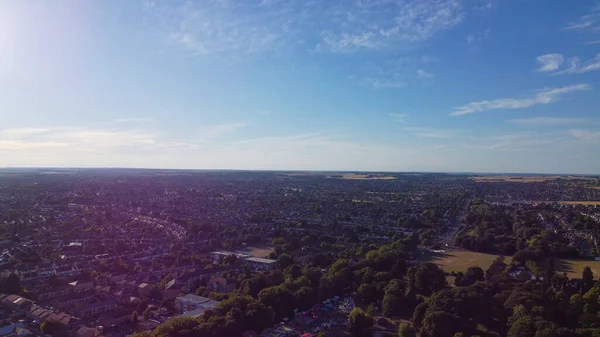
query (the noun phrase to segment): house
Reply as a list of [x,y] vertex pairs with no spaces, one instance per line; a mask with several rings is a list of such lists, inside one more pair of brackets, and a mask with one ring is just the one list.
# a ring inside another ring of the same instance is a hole
[[149,298],[152,290],[152,286],[146,283],[141,283],[138,287],[138,293],[140,297],[145,298]]
[[221,293],[228,293],[234,291],[236,288],[237,284],[234,280],[229,280],[223,277],[213,277],[208,283],[208,287],[211,291]]
[[47,318],[48,317],[54,313],[52,311],[36,305],[33,305],[27,313],[26,316],[31,319],[39,322],[40,323],[44,322]]
[[75,291],[79,291],[83,290],[92,289],[95,287],[93,281],[84,282],[82,281],[75,281],[68,284],[71,285]]
[[95,328],[91,328],[86,326],[81,325],[76,331],[76,337],[96,337],[100,335],[100,331]]
[[4,295],[0,296],[0,300],[3,305],[9,309],[14,310],[20,312],[25,312],[33,305],[33,301],[29,300],[17,295]]
[[115,300],[110,299],[108,300],[99,301],[94,303],[89,303],[75,309],[76,314],[81,317],[87,317],[95,315],[112,311],[115,307],[117,303]]
[[213,309],[221,302],[204,297],[192,294],[188,294],[183,296],[177,297],[175,300],[175,307],[178,311],[182,313],[195,310],[201,309],[200,313],[206,310]]
[[46,290],[37,294],[37,299],[38,301],[42,301],[54,298],[59,297],[65,296],[73,292],[74,290],[73,286],[69,285],[64,285],[66,286],[63,286]]
[[182,280],[179,278],[175,278],[167,283],[163,292],[163,299],[174,299],[180,294],[187,284],[187,283]]
[[269,259],[254,257],[250,257],[244,259],[246,266],[256,271],[271,270],[277,268],[278,262],[277,260],[273,260]]

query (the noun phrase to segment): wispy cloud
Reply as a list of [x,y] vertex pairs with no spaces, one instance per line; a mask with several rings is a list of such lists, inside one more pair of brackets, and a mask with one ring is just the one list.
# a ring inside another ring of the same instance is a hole
[[600,70],[600,52],[595,57],[587,61],[581,62],[578,57],[574,57],[569,60],[569,67],[554,74],[580,74],[592,71],[596,71]]
[[248,1],[221,0],[217,1],[187,2],[183,5],[170,2],[149,2],[146,7],[151,16],[166,28],[167,42],[180,46],[198,55],[230,53],[244,54],[264,52],[284,48],[300,48],[307,51],[317,50],[322,52],[345,53],[363,50],[375,50],[403,48],[429,39],[460,24],[470,13],[475,12],[478,6],[465,4],[458,0],[357,1],[347,2],[321,1]]
[[590,13],[582,16],[577,20],[568,24],[564,29],[569,30],[576,31],[583,35],[585,39],[593,39],[583,43],[587,43],[596,41],[599,35],[600,31],[600,5],[596,5],[591,11]]
[[123,117],[125,118],[120,118],[113,120],[113,122],[118,123],[138,123],[151,122],[155,121],[155,119],[151,117]]
[[357,1],[355,7],[339,13],[334,12],[333,21],[340,23],[323,31],[322,36],[322,42],[316,47],[320,50],[336,52],[347,52],[365,49],[380,49],[392,46],[396,47],[408,45],[429,39],[443,31],[452,28],[460,23],[466,15],[466,10],[458,0],[423,0],[417,1],[390,2],[386,1]]
[[384,78],[369,78],[363,81],[363,82],[377,89],[388,88],[398,88],[405,87],[406,83],[402,80],[398,78],[392,78],[388,79]]
[[541,72],[545,72],[556,71],[560,67],[564,60],[564,57],[560,54],[553,53],[555,54],[548,54],[542,55],[537,57],[537,61],[539,65],[537,71]]
[[561,54],[549,54],[538,56],[537,60],[539,67],[536,71],[543,72],[549,72],[553,75],[568,74],[580,74],[592,71],[600,70],[600,52],[593,58],[582,63],[578,57],[573,57],[569,58],[567,67],[562,69],[561,68],[564,64],[564,56]]
[[470,49],[474,50],[478,50],[479,46],[482,42],[488,38],[490,31],[490,29],[485,29],[484,31],[472,33],[468,34],[466,39],[467,45]]
[[199,129],[199,134],[202,138],[209,139],[217,138],[221,136],[229,133],[233,133],[237,131],[242,128],[246,127],[249,124],[242,122],[238,123],[223,124],[204,126]]
[[473,102],[458,107],[449,115],[454,116],[464,115],[491,110],[502,109],[518,109],[525,108],[537,105],[543,105],[555,102],[563,95],[571,92],[582,91],[591,89],[590,84],[576,84],[558,88],[546,88],[538,91],[533,97],[525,98],[504,98],[492,100],[488,100]]
[[15,138],[24,137],[46,133],[52,130],[49,128],[41,128],[25,127],[27,128],[8,129],[0,130],[0,138]]
[[590,120],[583,118],[572,118],[550,117],[533,117],[535,118],[514,119],[507,121],[508,123],[526,125],[548,126],[559,125],[564,125],[584,123]]
[[588,142],[600,142],[600,131],[589,130],[585,129],[571,129],[573,130],[569,130],[572,136],[576,138],[577,139]]
[[0,130],[3,139],[2,148],[5,150],[11,149],[15,150],[23,148],[37,149],[35,148],[68,147],[74,150],[87,151],[92,151],[101,149],[133,146],[142,145],[153,145],[157,143],[157,135],[153,133],[140,131],[128,130],[98,129],[93,129],[82,127],[55,127],[53,128],[31,128]]
[[415,136],[423,138],[440,139],[448,139],[453,138],[457,136],[458,132],[457,130],[443,129],[423,127],[406,127],[402,130],[410,132]]
[[397,122],[404,123],[406,119],[408,116],[408,114],[402,113],[389,113],[389,117],[390,115],[394,121]]
[[435,78],[435,74],[426,71],[422,69],[418,69],[417,72],[418,77],[423,78],[425,78],[430,79]]

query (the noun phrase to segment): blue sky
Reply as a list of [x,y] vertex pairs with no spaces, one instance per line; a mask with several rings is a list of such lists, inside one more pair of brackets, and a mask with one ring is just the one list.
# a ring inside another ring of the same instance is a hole
[[414,171],[600,173],[600,2],[551,0],[498,1],[494,0],[345,1],[243,0],[173,1],[72,0],[34,1],[5,0],[0,2],[0,166],[112,167]]

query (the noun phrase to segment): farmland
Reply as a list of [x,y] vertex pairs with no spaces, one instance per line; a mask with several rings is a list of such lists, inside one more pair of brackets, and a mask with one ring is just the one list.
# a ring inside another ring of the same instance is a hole
[[498,176],[473,176],[469,178],[479,183],[486,182],[491,182],[514,183],[535,183],[555,181],[558,179],[567,180],[595,180],[595,178],[582,176],[541,176],[530,176],[526,175],[522,176],[514,175],[502,175]]
[[596,206],[600,205],[600,201],[560,201],[557,203],[564,205],[577,205],[592,206]]

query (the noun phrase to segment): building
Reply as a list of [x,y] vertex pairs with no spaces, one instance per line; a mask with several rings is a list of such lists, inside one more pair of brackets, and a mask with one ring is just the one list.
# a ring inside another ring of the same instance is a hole
[[229,280],[223,277],[213,277],[208,283],[208,287],[211,291],[219,293],[229,293],[235,290],[236,288],[237,283],[233,280]]
[[175,307],[178,311],[182,313],[190,311],[195,311],[200,314],[206,310],[213,309],[221,302],[204,297],[192,294],[188,294],[183,296],[177,297],[175,300]]
[[139,296],[143,298],[149,298],[152,290],[152,286],[146,283],[141,283],[138,287],[138,292]]
[[249,257],[251,258],[246,258],[244,259],[246,266],[256,271],[268,270],[272,270],[276,268],[278,264],[276,263],[279,261],[269,259],[254,257]]

